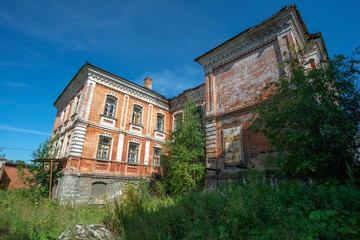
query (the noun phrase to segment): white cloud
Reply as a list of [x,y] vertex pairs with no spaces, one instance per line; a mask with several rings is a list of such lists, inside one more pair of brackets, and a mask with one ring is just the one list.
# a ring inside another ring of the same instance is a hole
[[17,88],[31,88],[31,86],[25,83],[18,82],[12,81],[5,81],[4,85]]
[[51,136],[51,134],[43,132],[31,130],[18,128],[13,127],[9,126],[3,125],[0,124],[0,130],[12,131],[19,132],[29,133],[41,135]]

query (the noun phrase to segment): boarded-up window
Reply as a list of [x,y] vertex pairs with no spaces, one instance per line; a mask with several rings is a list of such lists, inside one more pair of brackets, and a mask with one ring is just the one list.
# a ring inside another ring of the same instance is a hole
[[241,126],[235,126],[237,127],[228,128],[223,130],[223,142],[225,157],[225,163],[228,164],[243,164],[243,149],[242,134],[242,130]]
[[96,198],[100,198],[104,196],[105,193],[106,195],[106,184],[102,182],[96,182],[92,184],[91,191],[91,197]]

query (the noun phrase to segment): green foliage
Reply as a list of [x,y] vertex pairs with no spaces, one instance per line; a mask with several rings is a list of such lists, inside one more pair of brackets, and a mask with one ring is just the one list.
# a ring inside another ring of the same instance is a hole
[[[36,196],[46,196],[49,192],[50,170],[51,170],[50,163],[38,163],[34,162],[34,163],[26,165],[21,166],[19,170],[20,174],[20,178],[27,184]],[[44,143],[40,144],[38,149],[34,150],[32,154],[33,159],[53,159],[56,157],[58,149],[56,148],[54,143],[58,140],[58,135],[50,140],[46,140]],[[56,167],[56,163],[53,163],[52,178],[52,187],[56,182],[59,175],[58,170]],[[26,174],[23,168],[26,168],[30,174]]]
[[59,205],[58,203],[53,201],[49,202],[46,198],[34,198],[33,192],[24,189],[18,190],[0,191],[0,239],[24,239],[57,239],[62,232],[73,229],[75,225],[79,224],[83,225],[100,223],[108,211],[104,207],[91,205],[83,206]]
[[183,121],[178,121],[176,131],[172,132],[170,138],[168,139],[165,151],[161,156],[165,182],[167,186],[168,191],[174,195],[178,195],[202,188],[200,187],[204,177],[205,163],[205,152],[204,135],[201,131],[201,120],[196,106],[190,97],[186,102],[183,111]]
[[231,186],[203,194],[195,192],[180,196],[174,199],[167,197],[161,199],[153,197],[137,189],[132,189],[130,196],[115,204],[113,210],[107,218],[106,224],[119,232],[123,231],[127,239],[153,239],[304,239],[359,239],[360,235],[360,189],[352,184],[342,185],[335,183],[320,185],[308,185],[297,182],[281,182],[272,187],[263,177],[249,176],[248,185]]
[[[359,170],[358,153],[359,146],[360,96],[359,89],[357,85],[359,77],[359,48],[352,57],[337,56],[330,61],[323,63],[324,67],[310,70],[303,67],[297,60],[285,62],[283,73],[278,81],[272,82],[267,85],[261,99],[266,98],[254,109],[259,115],[253,125],[257,131],[261,131],[269,140],[272,147],[279,154],[269,162],[271,166],[279,167],[287,177],[302,177],[323,178],[334,177],[338,179],[343,179],[347,177],[346,169],[348,164],[355,172]],[[266,97],[271,92],[270,96]]]

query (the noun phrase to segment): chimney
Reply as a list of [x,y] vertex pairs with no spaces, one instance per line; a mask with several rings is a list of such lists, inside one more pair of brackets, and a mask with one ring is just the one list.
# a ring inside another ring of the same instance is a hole
[[148,77],[144,79],[144,87],[145,87],[151,90],[152,88],[152,79]]

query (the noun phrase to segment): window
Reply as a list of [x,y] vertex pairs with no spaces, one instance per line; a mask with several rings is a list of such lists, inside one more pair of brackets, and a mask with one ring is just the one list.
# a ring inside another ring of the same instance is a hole
[[154,166],[160,166],[160,159],[161,149],[157,148],[154,148],[153,163]]
[[111,143],[111,139],[101,136],[99,140],[99,141],[98,149],[97,158],[104,159],[109,159],[110,147]]
[[80,101],[80,97],[81,95],[80,93],[77,97],[76,102],[75,111],[77,111],[79,106]]
[[106,184],[101,182],[94,182],[96,183],[92,183],[90,196],[94,198],[98,198],[103,197],[106,193]]
[[133,143],[129,143],[128,161],[130,163],[137,163],[138,155],[138,144]]
[[68,155],[70,143],[71,135],[68,135],[67,140],[65,152],[65,156],[67,156]]
[[176,131],[178,127],[179,122],[183,120],[183,115],[181,112],[179,115],[178,113],[175,117],[174,122],[174,131]]
[[64,141],[63,138],[60,143],[60,147],[59,150],[60,148],[59,155],[62,157],[63,156],[62,151],[63,153],[63,148],[62,150]]
[[116,99],[112,97],[108,96],[106,99],[105,107],[104,111],[104,115],[111,116],[109,117],[114,117],[115,115]]
[[141,120],[142,108],[138,106],[134,106],[133,111],[132,123],[134,124],[141,125]]
[[164,131],[164,115],[161,114],[157,114],[156,130],[160,131]]

